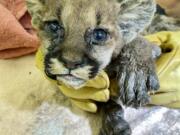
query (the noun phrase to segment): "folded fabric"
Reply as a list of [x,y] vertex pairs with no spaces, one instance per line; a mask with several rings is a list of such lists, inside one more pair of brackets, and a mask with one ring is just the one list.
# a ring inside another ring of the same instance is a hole
[[36,51],[38,47],[39,43],[38,39],[34,31],[31,26],[31,20],[30,16],[27,11],[24,0],[1,0],[0,3],[0,19],[1,17],[0,26],[0,59],[11,58],[17,57],[31,53]]

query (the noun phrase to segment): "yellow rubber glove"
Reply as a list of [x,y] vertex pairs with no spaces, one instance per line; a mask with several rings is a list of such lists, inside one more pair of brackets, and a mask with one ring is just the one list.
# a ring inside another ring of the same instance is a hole
[[[62,93],[70,99],[72,103],[81,109],[90,112],[95,112],[97,111],[97,107],[96,102],[106,102],[108,101],[110,96],[109,87],[109,79],[106,73],[103,71],[93,79],[87,82],[87,83],[84,87],[77,90],[71,87],[69,87],[65,85],[59,85],[58,82],[49,78],[45,75],[47,79],[54,83],[58,86]],[[36,55],[36,64],[39,69],[44,73],[44,63],[43,65],[44,57],[40,47]]]
[[157,61],[157,69],[158,75],[160,82],[160,90],[153,95],[151,95],[152,100],[151,104],[156,105],[160,105],[168,107],[176,108],[180,108],[180,32],[160,32],[155,34],[147,36],[146,38],[150,41],[154,43],[159,45],[162,49],[163,52],[159,59]]

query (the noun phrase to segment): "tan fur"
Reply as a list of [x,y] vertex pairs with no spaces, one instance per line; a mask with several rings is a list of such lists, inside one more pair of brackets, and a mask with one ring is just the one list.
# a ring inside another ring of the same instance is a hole
[[[38,34],[41,40],[44,53],[48,55],[49,51],[48,48],[52,46],[51,38],[44,29],[45,22],[56,20],[64,27],[65,33],[64,41],[56,45],[59,50],[59,55],[63,55],[61,56],[68,61],[74,62],[81,61],[85,55],[92,59],[97,61],[99,66],[98,71],[105,69],[112,59],[118,56],[123,46],[127,43],[131,42],[144,28],[151,21],[154,11],[153,0],[93,0],[27,0],[27,5],[30,12],[32,16],[32,23],[34,27],[38,30]],[[109,33],[108,40],[101,45],[92,45],[91,49],[87,51],[87,44],[85,40],[85,35],[86,31],[95,29],[96,28],[100,28],[107,29]],[[77,72],[73,76],[87,80],[90,73],[90,71],[93,67],[87,63],[82,69],[82,67],[71,72]],[[52,74],[64,74],[60,71],[67,71],[67,67],[58,65],[63,65],[59,59],[54,60],[50,65],[51,69],[50,70]]]

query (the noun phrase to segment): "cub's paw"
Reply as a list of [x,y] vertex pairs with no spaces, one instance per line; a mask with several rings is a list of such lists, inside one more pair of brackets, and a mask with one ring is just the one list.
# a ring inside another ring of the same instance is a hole
[[120,98],[124,104],[129,106],[138,107],[144,105],[145,105],[150,102],[150,97],[148,93],[151,92],[158,90],[160,86],[159,87],[159,82],[158,78],[156,74],[155,65],[155,58],[157,58],[161,53],[161,52],[160,48],[151,44],[147,41],[142,38],[138,38],[124,48],[123,48],[121,53],[119,57],[118,69],[118,73],[117,77],[118,81],[119,93]]
[[120,78],[118,79],[119,95],[121,100],[125,105],[130,106],[137,107],[145,105],[149,103],[150,101],[150,97],[148,93],[159,89],[159,83],[158,78],[155,72],[150,66],[146,65],[146,67],[142,67],[144,68],[139,67],[136,69],[129,70],[129,69],[124,67],[118,76]]

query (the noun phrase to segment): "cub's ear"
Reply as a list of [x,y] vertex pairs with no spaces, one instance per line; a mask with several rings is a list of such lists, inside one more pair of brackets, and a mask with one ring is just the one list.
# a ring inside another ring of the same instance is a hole
[[118,19],[118,25],[119,23],[121,33],[123,37],[125,43],[129,43],[130,42],[135,38],[137,37],[138,33],[142,32],[150,23],[151,22],[155,12],[156,8],[154,0],[117,0],[120,5],[120,9]]

